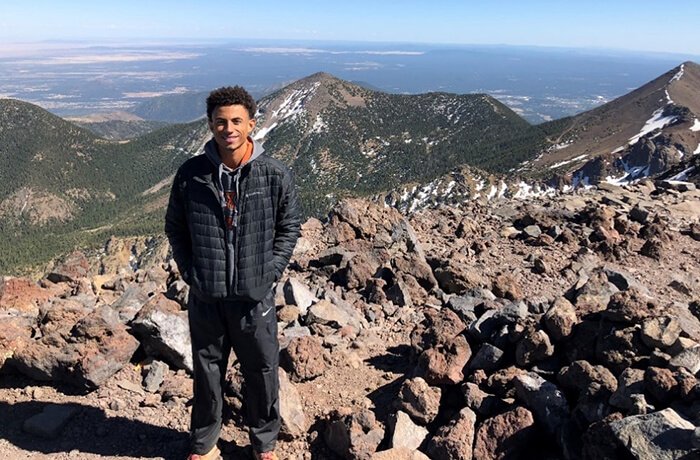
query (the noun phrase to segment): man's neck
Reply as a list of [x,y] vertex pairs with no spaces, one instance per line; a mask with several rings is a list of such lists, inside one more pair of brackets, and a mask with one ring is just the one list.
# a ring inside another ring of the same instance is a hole
[[222,162],[230,169],[235,169],[239,167],[244,158],[246,153],[249,146],[250,141],[246,140],[241,146],[233,151],[223,151],[217,148],[220,157]]

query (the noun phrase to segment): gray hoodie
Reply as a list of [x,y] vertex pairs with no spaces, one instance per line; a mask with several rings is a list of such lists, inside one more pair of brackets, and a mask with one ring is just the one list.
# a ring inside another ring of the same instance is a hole
[[225,190],[235,190],[235,203],[232,227],[226,226],[226,236],[228,260],[227,265],[227,277],[230,285],[232,285],[234,279],[236,230],[238,222],[238,216],[240,200],[240,179],[243,169],[264,153],[264,148],[259,142],[249,137],[248,139],[253,142],[253,150],[250,160],[246,163],[237,167],[236,169],[231,169],[223,163],[219,155],[216,142],[212,139],[206,143],[204,149],[206,157],[217,167],[217,171],[215,183],[219,195],[222,212],[225,217],[229,213],[226,202]]

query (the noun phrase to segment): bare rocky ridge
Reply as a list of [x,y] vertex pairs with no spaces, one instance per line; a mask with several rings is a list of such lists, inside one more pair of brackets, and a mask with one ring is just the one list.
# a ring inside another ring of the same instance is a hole
[[[280,457],[295,459],[545,459],[692,458],[700,452],[700,261],[700,192],[689,185],[646,181],[623,188],[613,186],[527,201],[504,199],[438,207],[406,216],[393,209],[357,199],[341,201],[325,221],[307,220],[292,261],[276,292],[281,341],[283,436],[279,444]],[[4,458],[183,458],[187,451],[188,402],[191,397],[185,308],[187,292],[161,238],[112,240],[99,255],[75,253],[51,267],[40,282],[5,277],[0,284],[0,455]],[[220,446],[226,459],[248,458],[247,437],[240,415],[244,400],[236,360],[232,356],[226,395],[228,403]]]

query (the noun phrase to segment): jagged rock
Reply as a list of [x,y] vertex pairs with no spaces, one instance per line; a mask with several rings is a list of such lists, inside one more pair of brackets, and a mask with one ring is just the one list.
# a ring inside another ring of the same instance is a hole
[[487,286],[487,282],[477,270],[467,262],[452,258],[448,258],[441,261],[434,271],[434,275],[440,288],[446,293],[451,294],[462,294],[471,289]]
[[324,441],[331,450],[345,459],[370,459],[383,439],[384,433],[383,429],[378,425],[372,412],[367,410],[355,413],[344,410],[331,412],[330,419],[326,424],[324,432]]
[[651,414],[626,417],[610,424],[611,429],[617,439],[625,448],[627,454],[638,459],[671,460],[671,459],[692,458],[694,448],[692,443],[695,426],[683,418],[673,409],[669,408]]
[[555,341],[561,341],[568,338],[571,334],[575,325],[578,323],[575,307],[564,297],[558,297],[544,315],[543,322],[549,336]]
[[566,388],[574,390],[581,394],[601,395],[607,399],[617,390],[618,384],[617,380],[613,374],[606,368],[600,365],[593,365],[586,361],[575,361],[570,365],[563,368],[558,375],[558,381]]
[[542,231],[538,225],[529,225],[522,229],[524,235],[529,238],[538,238],[542,233]]
[[504,351],[495,346],[488,343],[484,343],[472,358],[469,363],[469,369],[484,369],[487,373],[497,369],[504,354]]
[[398,408],[411,416],[414,420],[423,425],[426,425],[433,421],[439,411],[441,395],[441,391],[439,387],[431,387],[423,378],[417,377],[415,378],[406,380],[401,387],[398,397],[397,404]]
[[546,333],[542,330],[528,329],[524,334],[522,339],[517,343],[515,352],[517,364],[523,367],[550,357],[554,354],[554,347]]
[[301,316],[301,312],[298,306],[292,305],[284,305],[281,309],[277,311],[277,315],[278,321],[283,323],[288,324],[294,323],[299,320]]
[[585,361],[577,361],[559,371],[558,380],[563,387],[570,390],[578,395],[575,401],[574,414],[584,427],[607,416],[610,411],[608,404],[610,397],[617,388],[617,381],[614,375],[605,367],[598,365],[594,366]]
[[598,272],[592,275],[576,292],[573,302],[576,307],[577,314],[581,317],[585,315],[602,311],[606,309],[611,298],[616,293],[620,290],[612,283],[608,279],[603,273]]
[[176,279],[167,287],[166,297],[179,303],[182,309],[186,309],[189,297],[189,293],[190,289],[188,284],[184,280],[180,279]]
[[470,324],[478,318],[475,312],[476,307],[484,303],[484,299],[469,295],[464,295],[462,296],[451,296],[447,302],[447,307],[456,313],[461,320],[466,324]]
[[289,277],[285,283],[283,288],[284,292],[285,302],[290,305],[296,305],[299,309],[302,316],[305,316],[309,307],[318,300],[308,287],[301,281],[293,277]]
[[64,336],[70,335],[70,331],[77,322],[94,310],[85,306],[72,297],[67,299],[55,298],[41,306],[40,313],[40,328],[42,335],[47,335],[56,332]]
[[629,218],[634,221],[643,224],[649,223],[650,211],[645,208],[639,204],[637,204],[630,210],[629,214]]
[[462,370],[471,356],[471,350],[467,341],[462,332],[465,327],[455,313],[448,309],[426,310],[425,315],[425,320],[411,332],[411,342],[414,353],[419,357],[416,372],[430,384],[434,385],[451,383],[455,384],[460,382],[463,378]]
[[477,431],[474,443],[473,460],[484,460],[524,458],[523,454],[536,439],[536,430],[532,413],[526,409],[521,407],[516,408],[488,419],[484,420]]
[[667,307],[665,313],[674,318],[678,321],[684,334],[696,342],[700,342],[700,308],[698,308],[698,312],[694,316],[689,304],[685,304],[675,302]]
[[311,335],[311,332],[309,328],[304,326],[297,326],[295,327],[289,327],[282,330],[279,339],[281,349],[287,347],[291,340],[297,337],[302,337]]
[[43,288],[30,280],[25,278],[18,278],[2,277],[0,280],[0,311],[7,311],[14,310],[22,314],[36,317],[39,313],[39,307],[51,298],[58,294],[56,289],[49,289]]
[[488,310],[472,323],[468,329],[469,335],[480,342],[490,341],[495,334],[500,331],[506,326],[510,327],[529,316],[527,304],[523,302],[513,302],[499,308]]
[[496,371],[489,376],[486,381],[486,389],[496,395],[502,398],[509,398],[515,396],[515,382],[517,377],[527,375],[529,372],[511,365],[510,367]]
[[471,409],[465,407],[446,425],[439,428],[434,436],[428,443],[427,450],[431,458],[437,460],[471,460],[473,453],[473,447],[475,433],[476,415]]
[[655,367],[650,367],[645,370],[644,379],[644,386],[646,391],[658,401],[665,405],[669,404],[672,400],[678,396],[679,392],[678,384],[672,371],[668,369]]
[[644,392],[644,371],[640,369],[636,369],[629,367],[621,373],[617,379],[617,388],[614,393],[610,396],[610,404],[616,407],[630,411],[635,408],[635,400],[634,395],[642,395]]
[[44,438],[54,439],[58,437],[71,418],[78,413],[78,408],[72,405],[63,405],[51,404],[44,407],[42,412],[25,420],[22,427],[24,432]]
[[102,306],[80,320],[71,330],[68,338],[63,337],[57,332],[45,336],[15,354],[13,364],[23,373],[36,380],[54,380],[89,388],[97,388],[129,361],[139,344],[126,330],[125,326],[120,322],[116,313],[107,306]]
[[644,286],[630,273],[620,268],[607,263],[603,268],[603,272],[609,281],[615,285],[620,291],[623,291],[631,289],[635,289],[645,296],[651,296],[649,290]]
[[324,358],[324,350],[319,339],[314,336],[305,336],[303,337],[293,338],[282,352],[282,360],[288,367],[291,374],[291,379],[298,382],[302,381],[311,380],[324,374],[328,366]]
[[614,324],[603,320],[599,325],[595,354],[597,359],[616,373],[639,362],[644,355],[648,355],[650,351],[646,347],[640,339],[638,326],[631,326],[621,328]]
[[23,316],[15,312],[12,313],[0,310],[0,351],[0,372],[8,360],[11,362],[13,357],[16,352],[23,349],[29,345],[32,341],[33,326],[35,325],[35,321],[32,317]]
[[641,293],[636,288],[616,293],[611,297],[608,307],[602,314],[604,317],[616,322],[627,323],[638,323],[649,317],[657,316],[661,311],[654,301]]
[[518,399],[533,413],[537,422],[544,427],[549,434],[553,435],[557,434],[560,428],[565,425],[569,418],[570,411],[567,401],[559,389],[553,384],[547,381],[535,373],[530,372],[526,374],[516,376],[514,380],[515,387]]
[[465,382],[461,387],[467,406],[468,407],[483,417],[488,417],[503,412],[509,405],[506,401],[495,396],[487,393],[480,389],[478,385],[470,382]]
[[304,435],[308,428],[308,422],[304,412],[301,398],[295,386],[291,383],[287,374],[283,369],[279,369],[280,399],[280,414],[282,421],[281,433],[286,436],[294,438],[298,438]]
[[399,280],[386,290],[385,293],[386,298],[398,306],[405,307],[413,307],[414,305],[411,294],[407,286],[403,282]]
[[47,279],[55,283],[65,282],[70,283],[75,283],[80,279],[88,276],[90,265],[86,256],[81,251],[74,251],[59,262],[59,264],[50,271],[47,276]]
[[654,238],[647,240],[640,250],[640,254],[658,261],[661,260],[664,253],[664,244],[662,240],[658,238]]
[[675,369],[680,368],[684,368],[693,374],[700,372],[700,346],[697,346],[684,351],[673,357],[669,363],[669,366]]
[[416,450],[403,447],[399,447],[375,453],[371,458],[371,460],[431,460],[426,455],[421,452]]
[[519,300],[523,299],[523,293],[516,279],[512,275],[504,274],[496,277],[493,283],[492,290],[497,297],[505,298],[511,300]]
[[147,353],[154,357],[160,358],[179,369],[185,369],[192,373],[193,367],[188,318],[186,312],[181,311],[178,303],[169,299],[162,294],[158,294],[150,299],[142,308],[131,324],[133,331],[140,339]]
[[673,318],[668,316],[646,319],[642,324],[641,335],[642,340],[648,347],[655,348],[666,349],[672,346],[679,337],[682,330],[679,322]]
[[323,299],[309,307],[306,319],[306,325],[319,324],[331,326],[335,328],[341,328],[347,326],[352,326],[359,329],[359,321],[350,314],[347,309],[343,309],[337,304],[329,300]]
[[131,284],[123,293],[120,298],[111,305],[114,310],[118,312],[120,320],[125,323],[127,323],[134,319],[134,318],[149,299],[149,294],[148,289],[143,286],[136,284]]
[[397,448],[402,447],[414,450],[417,450],[427,437],[429,433],[426,428],[416,425],[405,412],[399,411],[390,419],[389,427],[391,431],[391,448]]
[[161,361],[155,360],[150,363],[148,371],[144,379],[144,387],[148,392],[155,393],[159,389],[165,378],[169,369],[167,364]]

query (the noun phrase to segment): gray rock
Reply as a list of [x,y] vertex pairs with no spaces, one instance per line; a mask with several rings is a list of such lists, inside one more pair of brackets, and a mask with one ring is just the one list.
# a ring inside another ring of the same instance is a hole
[[516,376],[514,382],[517,396],[534,415],[537,422],[543,426],[550,435],[556,435],[561,427],[568,421],[570,414],[570,410],[567,402],[561,391],[553,384],[534,373],[530,373]]
[[390,419],[390,429],[392,429],[391,444],[392,448],[404,447],[409,449],[416,450],[425,440],[429,433],[426,428],[416,425],[405,412],[399,411]]
[[467,295],[461,296],[451,296],[447,302],[447,307],[456,313],[464,323],[468,325],[477,319],[475,308],[484,302],[483,298]]
[[560,297],[555,300],[553,304],[545,314],[543,318],[544,325],[548,333],[554,341],[560,341],[570,336],[575,325],[579,322],[576,313],[574,306],[564,297]]
[[666,308],[666,312],[668,315],[676,319],[679,323],[683,332],[691,339],[697,342],[700,342],[700,318],[697,317],[692,313],[688,304],[675,302]]
[[310,336],[311,332],[309,328],[305,326],[295,326],[293,327],[289,327],[282,330],[279,340],[280,344],[280,349],[286,348],[292,339],[300,337]]
[[673,357],[669,363],[670,367],[675,369],[680,368],[684,368],[694,375],[700,372],[700,346],[698,346],[684,351]]
[[692,459],[694,454],[693,439],[695,426],[669,407],[661,411],[645,415],[630,416],[610,424],[611,430],[630,455],[635,458],[661,460]]
[[482,369],[488,373],[497,369],[504,353],[504,351],[497,347],[488,343],[484,343],[472,358],[469,363],[469,369]]
[[167,373],[169,369],[167,364],[161,361],[155,360],[150,364],[148,372],[144,379],[144,387],[148,392],[155,393],[160,387],[164,380]]
[[356,317],[348,312],[348,308],[343,308],[339,305],[324,298],[311,306],[306,317],[306,324],[310,325],[315,323],[340,328],[347,326],[352,326],[359,330],[361,322]]
[[358,459],[369,458],[373,455],[384,436],[384,432],[371,411],[365,410],[358,413],[354,413],[343,410],[332,413],[323,433],[325,443],[331,450],[343,458],[350,459]]
[[295,305],[299,307],[302,316],[305,316],[309,307],[318,300],[308,287],[302,282],[291,276],[284,285],[284,292],[285,302],[291,305]]
[[285,370],[279,369],[280,393],[280,413],[282,421],[281,433],[294,438],[298,438],[304,435],[308,428],[308,422],[304,412],[301,398],[296,388],[290,381]]
[[603,267],[603,270],[609,281],[615,285],[618,289],[623,291],[634,288],[636,289],[646,296],[651,296],[650,292],[647,288],[637,281],[635,277],[630,273],[618,267],[608,264]]
[[128,323],[136,316],[143,306],[149,299],[148,292],[139,285],[137,284],[131,284],[124,292],[121,297],[111,304],[111,308],[118,312],[120,320],[124,323]]
[[133,331],[140,339],[147,353],[151,356],[160,358],[179,369],[185,369],[192,373],[193,366],[189,327],[187,312],[181,311],[178,303],[167,298],[160,294],[153,297],[141,310],[131,324]]
[[24,421],[23,426],[23,431],[40,437],[52,439],[58,437],[63,429],[72,417],[78,412],[78,408],[68,405],[46,405],[42,412]]
[[190,289],[188,284],[182,279],[177,279],[167,287],[166,297],[173,300],[177,301],[183,309],[186,309],[189,297],[189,293]]
[[523,229],[523,232],[527,237],[532,238],[536,238],[538,237],[543,233],[538,225],[529,225]]
[[395,305],[403,307],[413,307],[414,303],[409,289],[407,287],[402,281],[399,280],[386,290],[386,296],[388,300],[392,301]]
[[662,316],[648,319],[644,321],[641,331],[640,336],[644,343],[651,348],[658,348],[665,350],[673,345],[679,337],[682,330],[679,322],[674,318],[667,316]]

